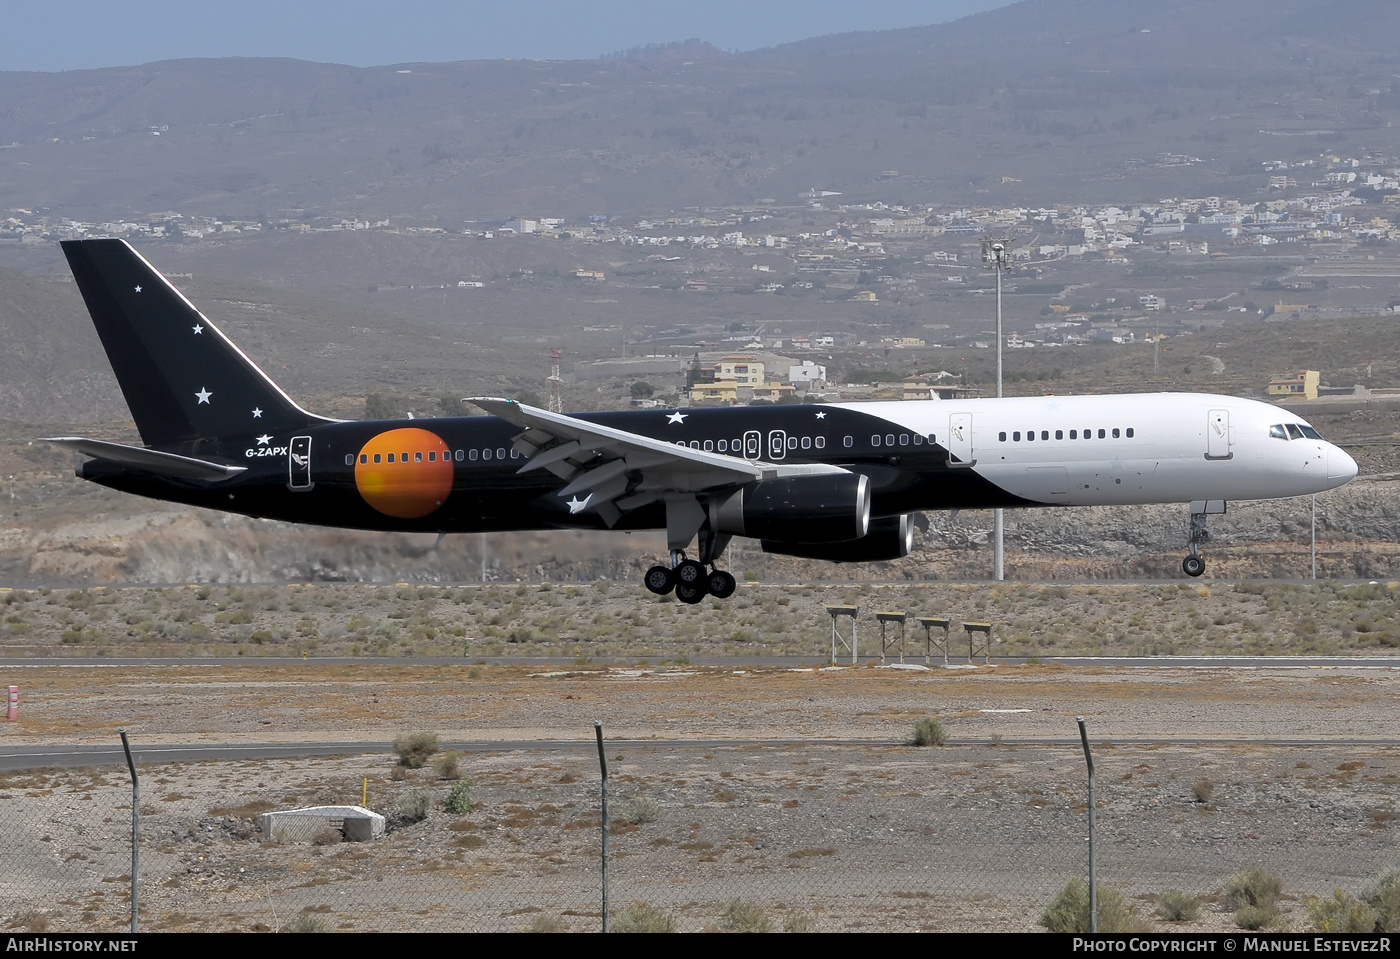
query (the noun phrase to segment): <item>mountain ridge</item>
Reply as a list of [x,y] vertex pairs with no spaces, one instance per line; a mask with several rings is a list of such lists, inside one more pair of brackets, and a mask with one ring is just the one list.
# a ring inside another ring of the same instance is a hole
[[[0,72],[0,205],[49,207],[82,218],[132,216],[169,208],[249,219],[305,211],[403,216],[449,223],[542,210],[561,215],[749,204],[764,196],[788,200],[815,183],[850,195],[979,202],[991,164],[1008,181],[989,196],[1022,202],[1087,202],[1121,189],[1127,160],[1188,148],[1203,159],[1194,175],[1204,193],[1236,188],[1268,158],[1341,146],[1400,153],[1395,80],[1400,61],[1386,41],[1400,33],[1400,5],[1364,0],[1204,3],[1199,0],[1025,0],[1021,3],[930,27],[836,35],[732,55],[697,59],[622,58],[581,61],[472,61],[363,68],[281,59],[172,60],[138,66],[48,74]],[[1145,194],[1185,189],[1180,177],[1129,170]]]

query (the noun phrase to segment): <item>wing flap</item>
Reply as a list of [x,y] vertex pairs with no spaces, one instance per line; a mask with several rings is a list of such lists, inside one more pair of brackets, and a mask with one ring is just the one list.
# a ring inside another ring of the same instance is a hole
[[[764,468],[772,466],[721,454],[703,452],[615,428],[588,422],[566,414],[554,413],[523,405],[509,398],[473,398],[465,400],[514,425],[542,434],[538,440],[527,435],[527,439],[541,451],[538,455],[548,455],[553,448],[553,442],[578,441],[580,449],[572,452],[610,453],[615,456],[645,451],[662,454],[669,460],[681,460],[710,469],[718,469],[733,474],[734,481],[743,482],[762,478]],[[533,468],[533,457],[520,472]]]
[[472,397],[465,400],[523,430],[515,439],[515,448],[528,458],[518,473],[545,469],[566,482],[557,495],[567,497],[591,490],[588,507],[612,525],[622,513],[663,499],[666,494],[698,494],[740,486],[754,481],[784,477],[847,473],[842,467],[816,463],[772,463],[694,449],[563,414],[546,411],[503,398]]

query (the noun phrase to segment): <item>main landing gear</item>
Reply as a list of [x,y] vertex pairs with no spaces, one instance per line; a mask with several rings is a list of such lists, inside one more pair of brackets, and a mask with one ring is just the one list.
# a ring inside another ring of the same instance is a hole
[[683,551],[672,551],[672,567],[657,565],[650,568],[645,575],[644,584],[649,591],[658,595],[666,595],[673,590],[680,601],[689,604],[699,603],[708,594],[720,599],[728,599],[736,590],[736,580],[730,573],[712,567],[707,571],[705,565],[694,560],[686,559]]
[[1226,511],[1226,500],[1207,500],[1205,501],[1192,501],[1190,505],[1190,527],[1188,540],[1189,554],[1182,562],[1182,569],[1188,576],[1199,577],[1204,573],[1206,565],[1204,559],[1199,554],[1200,546],[1210,540],[1210,534],[1207,528],[1207,515],[1223,515]]
[[[730,541],[731,533],[717,533],[718,520],[710,515],[717,505],[709,500],[690,495],[675,494],[665,497],[668,547],[670,551],[670,566],[658,565],[651,567],[644,576],[644,584],[649,591],[657,595],[666,595],[674,590],[677,599],[686,604],[698,604],[707,594],[723,600],[732,596],[736,589],[736,580],[730,573],[716,568],[715,562]],[[699,549],[699,561],[688,559],[684,550],[695,539]]]

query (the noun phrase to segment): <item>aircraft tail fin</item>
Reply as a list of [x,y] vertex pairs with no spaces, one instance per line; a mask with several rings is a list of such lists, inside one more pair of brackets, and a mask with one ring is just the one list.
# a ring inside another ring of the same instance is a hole
[[118,239],[66,240],[61,244],[145,445],[168,449],[196,450],[203,441],[255,432],[283,433],[330,421],[303,410],[170,283],[124,240]]

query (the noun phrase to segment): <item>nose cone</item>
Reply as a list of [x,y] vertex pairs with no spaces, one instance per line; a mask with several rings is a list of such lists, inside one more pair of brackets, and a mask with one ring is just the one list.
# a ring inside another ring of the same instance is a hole
[[1335,446],[1329,446],[1327,453],[1328,479],[1336,482],[1337,486],[1343,485],[1356,477],[1358,473],[1358,466],[1355,460],[1346,452]]

